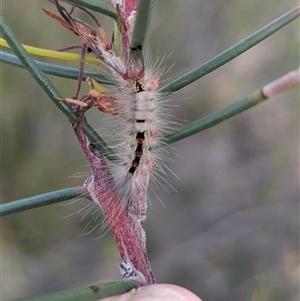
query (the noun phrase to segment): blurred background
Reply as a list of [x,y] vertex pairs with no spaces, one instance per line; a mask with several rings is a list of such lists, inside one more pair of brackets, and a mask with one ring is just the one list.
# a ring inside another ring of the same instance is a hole
[[[178,284],[192,290],[205,301],[272,300],[298,300],[299,260],[299,86],[288,91],[212,128],[174,144],[167,165],[178,177],[169,172],[166,179],[177,191],[167,187],[155,191],[163,203],[152,193],[145,227],[148,239],[147,246],[151,263],[158,282]],[[88,224],[92,217],[75,213],[91,203],[82,199],[75,202],[66,202],[3,217],[1,221],[2,291],[3,300],[32,296],[98,283],[121,279],[118,269],[120,258],[111,234],[97,231],[101,218]],[[81,174],[90,170],[65,116],[56,108],[26,70],[1,64],[2,138],[2,203],[56,190],[81,185],[85,179]],[[164,77],[167,83],[200,65],[299,4],[296,0],[285,1],[277,0],[262,1],[256,0],[203,0],[173,1],[155,0],[148,38],[148,48],[154,61],[165,56],[162,66],[168,71]],[[171,96],[175,121],[185,125],[240,100],[269,82],[296,68],[299,64],[299,21],[294,21],[266,40],[231,62]],[[45,15],[41,8],[56,10],[45,0],[19,0],[2,2],[2,16],[22,43],[43,48],[56,49],[80,43],[78,39]],[[76,82],[49,76],[63,97],[75,94]],[[109,132],[100,111],[90,110],[88,118],[101,135]],[[111,20],[100,15],[96,15],[106,28],[112,28]],[[43,61],[77,67],[78,63],[68,63],[47,59]],[[95,71],[95,67],[88,66],[88,70]],[[96,226],[96,230],[88,234]]]

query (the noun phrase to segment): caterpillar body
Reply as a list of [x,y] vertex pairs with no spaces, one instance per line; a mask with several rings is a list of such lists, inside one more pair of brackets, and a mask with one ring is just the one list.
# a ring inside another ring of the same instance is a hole
[[159,86],[161,74],[156,69],[145,66],[141,48],[130,49],[129,44],[134,23],[135,9],[126,18],[126,12],[123,6],[123,1],[114,1],[116,9],[119,13],[122,25],[119,29],[123,44],[122,55],[117,55],[103,28],[97,22],[100,38],[94,29],[84,22],[75,18],[55,0],[53,0],[62,18],[50,12],[46,11],[48,15],[80,37],[86,49],[102,61],[111,72],[117,88],[111,94],[101,86],[97,89],[92,88],[89,94],[81,99],[84,108],[83,113],[92,106],[97,106],[99,110],[113,115],[117,114],[120,118],[120,122],[116,122],[120,128],[116,128],[118,144],[113,148],[119,158],[112,168],[113,175],[126,209],[139,220],[144,221],[147,207],[147,190],[150,176],[154,169],[159,171],[159,166],[161,149],[158,142],[161,134],[166,126],[162,120],[167,111],[161,107],[161,101],[158,110],[158,100],[160,100]]
[[[158,141],[160,133],[158,130],[158,124],[160,121],[160,111],[157,102],[159,98],[158,87],[158,75],[154,75],[146,69],[145,76],[131,80],[122,80],[119,84],[120,95],[122,95],[119,105],[120,114],[122,118],[121,127],[122,129],[119,141],[124,141],[119,144],[120,149],[118,151],[120,159],[114,173],[116,178],[116,182],[122,194],[125,205],[132,194],[138,193],[144,186],[143,179],[150,176],[157,167],[158,147]],[[148,198],[146,194],[144,198]]]

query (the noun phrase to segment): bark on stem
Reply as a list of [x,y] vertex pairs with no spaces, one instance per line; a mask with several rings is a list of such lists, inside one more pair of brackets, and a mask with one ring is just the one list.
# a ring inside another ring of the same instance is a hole
[[133,11],[136,10],[137,6],[137,4],[138,0],[125,0],[124,2],[125,10],[124,8],[126,19],[130,16]]
[[[114,237],[122,260],[120,267],[122,273],[124,277],[137,282],[142,285],[155,283],[155,279],[151,269],[146,250],[146,236],[141,224],[143,220],[141,216],[145,217],[145,208],[138,209],[135,205],[134,210],[127,210],[122,206],[120,197],[110,172],[102,155],[87,138],[82,131],[80,124],[73,124],[73,129],[84,153],[90,165],[92,173],[92,177],[88,179],[85,185],[93,201],[101,207]],[[146,195],[142,187],[137,196],[133,197],[132,204],[139,204],[139,198]]]

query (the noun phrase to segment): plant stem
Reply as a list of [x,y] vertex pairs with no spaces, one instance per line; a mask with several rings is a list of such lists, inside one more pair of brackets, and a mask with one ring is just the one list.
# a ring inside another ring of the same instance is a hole
[[[78,80],[78,69],[71,68],[43,62],[34,60],[39,69],[43,71],[44,73],[60,77],[69,79]],[[17,56],[6,52],[0,51],[0,61],[20,68],[26,68],[22,63]],[[114,85],[114,82],[110,79],[104,76],[97,73],[84,71],[83,76],[83,80],[86,80],[87,77],[91,77],[101,84]]]
[[177,91],[192,83],[196,81],[205,75],[211,72],[230,61],[259,43],[277,31],[297,18],[300,14],[300,6],[291,10],[277,19],[267,25],[245,39],[239,42],[225,51],[198,67],[162,88],[160,92],[167,94]]
[[242,100],[227,107],[217,112],[204,117],[199,120],[192,123],[168,135],[163,139],[164,143],[169,144],[173,143],[200,132],[211,127],[236,115],[260,103],[266,99],[263,96],[259,90],[251,95]]
[[163,139],[164,143],[169,144],[185,138],[200,132],[211,127],[236,115],[260,103],[269,98],[273,97],[278,94],[287,90],[298,83],[299,83],[300,79],[300,69],[298,69],[288,73],[281,77],[264,86],[261,90],[255,92],[249,96],[215,113],[209,115],[182,128],[177,131],[172,133],[168,135]]
[[18,200],[0,205],[0,216],[3,216],[27,210],[57,203],[61,202],[75,198],[84,197],[89,194],[83,186],[68,188],[38,195],[31,197]]
[[14,301],[95,301],[104,298],[117,295],[123,294],[129,291],[134,288],[137,288],[137,285],[135,283],[128,281],[121,281],[117,282],[112,282],[94,285],[92,285],[87,287],[77,288],[65,291],[58,292],[43,296],[27,298],[19,299]]
[[[124,277],[136,281],[142,285],[155,283],[155,279],[151,268],[146,249],[146,237],[140,216],[135,216],[133,212],[125,209],[110,171],[101,153],[95,149],[93,144],[86,137],[78,125],[73,124],[73,128],[74,132],[90,166],[92,172],[92,176],[86,186],[91,198],[95,204],[99,205],[102,210],[114,237],[117,246],[122,260],[120,267],[124,273],[122,273]],[[134,197],[139,197],[140,193],[138,188]],[[133,201],[130,195],[128,203]]]
[[91,9],[92,10],[108,16],[112,18],[118,23],[119,17],[115,10],[105,3],[99,0],[69,0],[67,1],[76,5]]
[[[61,101],[57,101],[57,98],[61,98],[59,94],[55,88],[49,80],[39,68],[23,47],[18,41],[12,32],[9,28],[4,22],[5,21],[0,17],[0,28],[5,39],[11,48],[15,53],[23,64],[40,86],[52,100],[57,107],[67,116],[70,122],[77,123],[78,115],[71,110],[70,106],[65,103]],[[85,121],[83,121],[82,126],[84,131],[89,138],[94,144],[98,150],[102,152],[105,156],[111,160],[116,160],[115,156],[113,152],[106,144],[102,139],[89,124]]]
[[151,0],[139,0],[136,19],[133,32],[130,48],[133,49],[138,49],[136,48],[142,49],[145,39],[147,32],[149,22],[151,7]]

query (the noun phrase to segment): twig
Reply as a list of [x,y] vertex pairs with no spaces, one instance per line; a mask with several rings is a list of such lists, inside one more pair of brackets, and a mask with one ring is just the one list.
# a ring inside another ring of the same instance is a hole
[[[140,216],[143,215],[143,220],[145,217],[145,208],[140,208],[133,210],[127,210],[122,206],[120,197],[110,172],[102,155],[88,139],[83,132],[80,124],[72,124],[74,132],[85,155],[90,165],[92,176],[85,185],[90,194],[91,199],[102,208],[116,242],[122,261],[120,268],[124,277],[137,282],[142,285],[155,283],[155,279],[151,269],[146,250],[146,236],[141,224]],[[137,198],[144,194],[142,190],[136,197]],[[131,204],[134,204],[136,200],[132,200]]]

